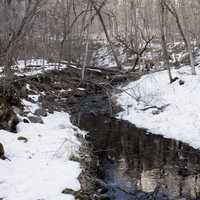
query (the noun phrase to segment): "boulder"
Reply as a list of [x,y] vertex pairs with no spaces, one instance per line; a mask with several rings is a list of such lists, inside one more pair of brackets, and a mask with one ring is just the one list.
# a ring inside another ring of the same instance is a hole
[[5,98],[1,97],[0,98],[0,129],[4,129],[12,132],[16,132],[16,125],[17,125],[19,121],[17,117],[17,116],[13,110],[12,106],[7,102]]
[[38,116],[41,116],[46,117],[47,115],[47,113],[45,109],[40,108],[36,110],[34,114]]
[[28,119],[24,118],[23,121],[25,123],[30,123]]
[[5,159],[5,153],[4,148],[2,143],[0,143],[0,159]]
[[33,116],[28,116],[28,120],[29,119],[31,123],[38,123],[43,124],[44,123],[41,117],[32,115]]

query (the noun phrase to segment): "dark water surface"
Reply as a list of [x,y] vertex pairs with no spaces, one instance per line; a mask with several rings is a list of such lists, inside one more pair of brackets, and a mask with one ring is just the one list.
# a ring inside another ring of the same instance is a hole
[[164,138],[161,136],[149,134],[145,130],[136,128],[135,126],[126,121],[119,120],[99,115],[97,116],[90,114],[83,114],[80,118],[80,128],[89,131],[89,137],[92,144],[94,153],[98,156],[100,163],[100,168],[99,175],[109,186],[109,190],[107,194],[114,200],[156,199],[164,200],[165,199],[198,199],[200,196],[200,151],[193,148],[181,142]]

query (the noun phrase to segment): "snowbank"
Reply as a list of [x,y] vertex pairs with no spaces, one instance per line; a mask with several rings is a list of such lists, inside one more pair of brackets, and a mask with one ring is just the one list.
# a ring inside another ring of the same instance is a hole
[[32,59],[28,60],[18,60],[16,65],[12,67],[17,70],[15,74],[19,76],[21,75],[25,75],[29,76],[33,75],[42,74],[42,73],[54,70],[61,70],[67,68],[67,64],[52,63],[48,63],[48,61],[44,59]]
[[192,76],[190,71],[190,67],[188,66],[172,71],[174,77],[178,77],[185,82],[181,86],[178,80],[172,84],[169,84],[167,71],[158,72],[143,76],[140,80],[133,82],[122,88],[123,92],[118,97],[118,103],[124,108],[123,112],[119,113],[117,117],[134,123],[136,126],[146,128],[151,133],[164,135],[165,137],[180,140],[189,144],[196,148],[200,148],[200,74],[200,70],[197,68],[198,75]]
[[[70,156],[78,151],[80,144],[75,135],[79,130],[71,124],[69,114],[62,112],[56,112],[43,118],[44,124],[39,124],[25,123],[21,122],[18,126],[18,134],[14,134],[6,131],[0,130],[0,141],[4,144],[6,155],[11,161],[7,160],[4,161],[0,160],[0,198],[7,200],[35,200],[39,199],[44,200],[72,200],[75,198],[70,195],[65,195],[61,193],[66,187],[76,191],[80,189],[80,185],[77,179],[81,171],[79,163],[70,161]],[[22,140],[18,140],[20,136],[28,139],[27,143]]]

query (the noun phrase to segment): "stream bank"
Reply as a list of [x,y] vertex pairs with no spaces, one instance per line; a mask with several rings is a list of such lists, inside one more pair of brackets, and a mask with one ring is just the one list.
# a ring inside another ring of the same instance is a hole
[[[91,78],[84,84],[80,85],[79,78],[79,71],[76,69],[69,69],[63,72],[53,73],[55,75],[51,79],[47,79],[48,87],[44,86],[48,93],[41,98],[43,105],[49,107],[49,105],[54,106],[52,109],[61,109],[70,112],[72,122],[80,128],[88,132],[86,139],[81,138],[82,144],[80,151],[80,160],[83,170],[79,179],[83,188],[75,195],[77,199],[86,200],[92,199],[103,200],[136,200],[134,199],[144,200],[159,199],[157,200],[198,199],[200,195],[200,151],[194,149],[186,144],[175,140],[167,139],[161,136],[148,133],[145,129],[139,129],[129,122],[113,118],[114,115],[119,112],[121,108],[117,107],[115,102],[111,100],[109,95],[117,84],[122,84],[128,81],[137,80],[137,76],[130,80],[126,79],[110,83],[110,80],[113,80],[112,75],[108,81],[105,73],[101,74],[95,71],[90,71],[88,75]],[[68,92],[59,93],[63,89]],[[42,79],[40,80],[44,83],[47,81]],[[113,77],[117,76],[113,71]],[[104,82],[104,85],[98,84]]]
[[[79,161],[82,165],[82,173],[79,178],[82,189],[74,194],[76,199],[87,200],[110,200],[133,200],[138,199],[142,200],[151,199],[157,199],[161,200],[170,199],[198,199],[200,192],[200,152],[185,144],[178,141],[168,139],[150,134],[146,130],[137,128],[129,122],[113,118],[114,115],[121,110],[110,98],[111,92],[116,85],[124,83],[128,81],[127,77],[117,74],[117,72],[109,72],[89,71],[87,82],[80,84],[80,69],[76,68],[69,68],[62,71],[53,71],[42,75],[30,77],[24,85],[29,84],[31,89],[24,97],[30,100],[28,95],[33,95],[40,94],[38,100],[42,107],[43,111],[50,113],[54,111],[63,111],[71,114],[71,121],[80,128],[89,132],[87,133],[86,140],[80,136],[82,144],[80,151],[80,158],[71,158]],[[137,80],[138,76],[131,78],[131,80]],[[43,115],[42,113],[37,115]]]

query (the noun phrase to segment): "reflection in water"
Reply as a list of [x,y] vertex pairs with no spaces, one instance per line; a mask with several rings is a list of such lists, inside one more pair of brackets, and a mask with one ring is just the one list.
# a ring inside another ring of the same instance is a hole
[[[90,132],[91,142],[93,143],[94,149],[100,160],[100,164],[103,172],[103,179],[112,186],[112,190],[110,190],[110,195],[114,195],[113,199],[123,200],[130,199],[144,199],[144,192],[153,195],[155,194],[159,197],[155,197],[149,199],[177,199],[181,197],[197,199],[200,195],[200,151],[178,141],[163,138],[162,136],[154,135],[146,133],[145,130],[136,128],[136,127],[128,122],[114,119],[107,118],[103,116],[82,115],[83,121],[80,121],[80,127]],[[137,197],[133,195],[137,193]]]

